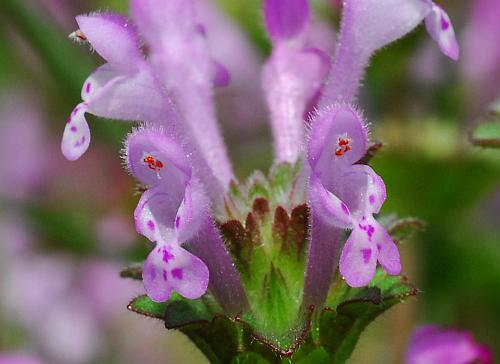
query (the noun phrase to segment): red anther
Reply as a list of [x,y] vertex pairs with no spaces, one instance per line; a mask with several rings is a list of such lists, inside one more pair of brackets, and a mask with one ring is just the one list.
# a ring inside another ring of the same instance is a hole
[[158,172],[164,167],[164,166],[163,162],[160,161],[155,159],[153,156],[149,155],[142,160],[149,166],[147,167]]
[[335,154],[337,157],[341,157],[347,152],[353,149],[352,148],[350,145],[350,139],[348,138],[339,138],[338,141],[338,148],[336,148],[335,153]]
[[349,140],[344,138],[340,138],[338,144],[340,146],[345,146],[349,144]]

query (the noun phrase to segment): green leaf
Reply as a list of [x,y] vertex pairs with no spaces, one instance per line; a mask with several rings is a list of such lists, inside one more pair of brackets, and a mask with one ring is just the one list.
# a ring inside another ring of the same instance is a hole
[[174,329],[196,323],[208,323],[213,319],[214,315],[209,309],[202,299],[192,300],[180,299],[168,304],[165,311],[164,310],[165,325],[167,329]]
[[[378,269],[376,274],[369,287],[355,289],[343,287],[344,281],[329,295],[328,302],[342,302],[335,307],[327,307],[321,313],[319,321],[319,335],[322,346],[329,352],[333,359],[333,363],[344,363],[350,356],[362,332],[371,321],[394,305],[417,293],[416,289],[406,282],[405,278],[398,276],[388,276],[382,269]],[[341,295],[341,299],[335,298],[336,294]]]
[[241,354],[234,358],[231,362],[231,364],[269,364],[270,362],[265,359],[261,356],[255,353],[250,352],[246,352],[246,353]]
[[244,350],[245,344],[248,340],[248,335],[244,330],[243,326],[235,322],[224,316],[215,316],[213,320],[209,322],[200,322],[196,324],[190,324],[179,329],[187,335],[204,354],[211,363],[222,364],[230,363],[233,358],[237,357],[240,352]]
[[127,309],[133,312],[146,316],[163,320],[165,315],[165,313],[167,306],[167,302],[162,302],[160,303],[152,301],[147,295],[142,295],[135,298],[131,301],[127,307]]
[[295,362],[297,364],[327,364],[331,362],[330,357],[325,349],[321,347],[318,347],[311,352],[306,356]]
[[472,132],[470,137],[472,144],[483,147],[496,148],[500,148],[500,119],[495,121],[484,122],[478,125]]

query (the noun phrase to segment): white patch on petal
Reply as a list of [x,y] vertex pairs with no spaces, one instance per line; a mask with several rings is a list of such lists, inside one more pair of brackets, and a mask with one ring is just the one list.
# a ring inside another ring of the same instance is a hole
[[434,5],[430,14],[426,17],[425,22],[427,30],[432,38],[436,41],[443,53],[455,61],[459,59],[459,49],[454,30],[450,19],[447,13],[443,9],[436,5]]
[[90,141],[90,130],[87,122],[85,118],[85,113],[87,109],[86,103],[81,103],[72,112],[65,127],[61,144],[61,150],[64,156],[69,160],[74,161],[81,157],[89,147]]

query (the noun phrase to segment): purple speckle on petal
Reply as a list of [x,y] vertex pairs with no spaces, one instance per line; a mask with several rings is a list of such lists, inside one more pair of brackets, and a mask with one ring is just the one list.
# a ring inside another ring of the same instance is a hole
[[154,280],[156,276],[156,270],[154,266],[150,265],[147,270],[150,277]]
[[73,132],[76,132],[77,131],[77,127],[75,126],[71,126],[70,130]]
[[72,120],[72,119],[70,116],[67,121],[67,124],[70,124]]
[[170,262],[168,261],[174,258],[174,256],[165,248],[163,248],[163,261],[166,263]]
[[363,260],[365,264],[368,264],[370,260],[372,253],[372,249],[362,249],[361,252],[363,256]]
[[443,31],[447,30],[449,28],[450,24],[445,18],[444,15],[441,15],[441,27]]
[[74,145],[74,147],[80,147],[80,146],[84,145],[86,138],[85,136],[82,136],[80,140],[77,141]]
[[162,274],[163,276],[163,280],[166,281],[168,280],[167,273],[166,269],[165,271],[164,269]]
[[199,23],[195,25],[196,32],[205,37],[206,35],[206,29],[204,25]]
[[180,224],[180,216],[177,216],[175,222],[175,227],[178,228],[179,228]]
[[89,94],[91,90],[91,83],[89,83],[91,82],[87,83],[86,88],[85,90],[87,94]]
[[183,278],[183,272],[181,268],[176,268],[171,271],[172,277],[173,277],[180,280]]
[[349,215],[349,211],[347,206],[343,201],[341,204],[341,207],[343,211],[346,215]]
[[147,228],[148,226],[149,230],[154,231],[155,229],[155,223],[151,220],[150,219],[147,223]]
[[80,108],[81,107],[76,107],[73,111],[72,115],[74,115],[72,116],[76,115]]
[[379,252],[381,251],[382,247],[380,244],[377,244],[377,248]]
[[370,241],[371,241],[373,235],[375,231],[375,230],[374,226],[370,225],[366,225],[358,224],[359,228],[364,231],[366,231]]
[[373,194],[369,196],[369,203],[372,205],[376,204],[375,203],[375,197]]

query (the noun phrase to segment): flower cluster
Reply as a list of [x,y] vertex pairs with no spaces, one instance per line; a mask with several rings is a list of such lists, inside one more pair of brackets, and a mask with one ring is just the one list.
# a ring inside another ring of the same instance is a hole
[[[199,10],[210,5],[204,0],[130,0],[131,19],[108,13],[94,13],[77,17],[79,29],[70,35],[80,43],[87,43],[107,61],[86,80],[82,89],[82,102],[72,112],[63,135],[62,152],[70,160],[77,160],[89,148],[90,132],[84,113],[141,123],[127,138],[123,154],[128,169],[144,190],[134,214],[137,231],[155,244],[140,271],[148,298],[156,302],[168,301],[174,291],[190,301],[202,297],[208,289],[224,312],[238,322],[245,313],[258,311],[259,302],[275,293],[278,302],[291,291],[300,297],[291,297],[293,309],[282,309],[270,299],[263,315],[255,314],[255,325],[275,339],[280,335],[265,319],[279,314],[300,316],[306,334],[310,326],[302,315],[304,307],[323,307],[337,270],[350,288],[365,287],[387,275],[399,275],[402,270],[398,248],[385,227],[376,218],[386,198],[386,188],[382,179],[364,160],[370,146],[367,122],[354,105],[360,82],[371,56],[379,49],[409,33],[422,22],[443,53],[454,60],[458,59],[459,51],[450,19],[443,9],[429,0],[345,0],[335,55],[329,55],[311,40],[311,17],[307,0],[264,0],[264,23],[272,45],[272,54],[263,67],[262,84],[269,111],[274,143],[274,171],[285,165],[295,172],[284,174],[290,188],[261,188],[256,196],[252,191],[253,186],[243,186],[245,193],[238,195],[242,186],[236,182],[216,118],[213,87],[224,87],[231,82],[231,70],[213,57],[208,39],[212,24],[202,21]],[[397,302],[398,293],[387,285],[384,289],[389,302]],[[282,327],[300,332],[284,318]],[[257,187],[266,185],[265,178],[255,177]]]
[[[89,45],[107,61],[85,80],[82,90],[83,102],[74,109],[65,128],[61,151],[70,160],[78,159],[89,147],[90,132],[84,113],[113,119],[138,121],[143,124],[127,138],[124,157],[131,174],[146,188],[135,211],[136,230],[156,244],[145,263],[142,275],[146,292],[155,301],[166,301],[174,290],[186,298],[197,298],[204,294],[209,282],[222,305],[240,309],[245,306],[245,295],[234,266],[214,223],[216,214],[221,211],[227,190],[234,177],[216,120],[213,87],[230,83],[230,72],[211,56],[206,37],[211,28],[198,19],[196,0],[131,0],[132,22],[119,14],[95,13],[76,17],[79,27],[70,37]],[[274,49],[263,70],[263,85],[269,110],[275,145],[275,162],[295,164],[306,153],[308,165],[304,166],[302,173],[309,181],[306,188],[312,220],[304,294],[311,303],[321,303],[331,282],[342,230],[347,229],[351,231],[340,256],[340,272],[351,287],[366,286],[374,276],[377,262],[390,274],[399,275],[401,268],[398,249],[383,226],[375,218],[387,196],[383,180],[368,166],[358,163],[368,149],[368,133],[366,124],[359,112],[352,106],[365,66],[375,51],[409,32],[425,19],[427,29],[444,53],[453,59],[458,59],[458,48],[449,18],[443,10],[429,0],[345,1],[336,55],[331,57],[308,41],[310,18],[307,0],[265,0],[264,5],[265,24]],[[190,244],[190,252],[182,246],[186,243]]]

